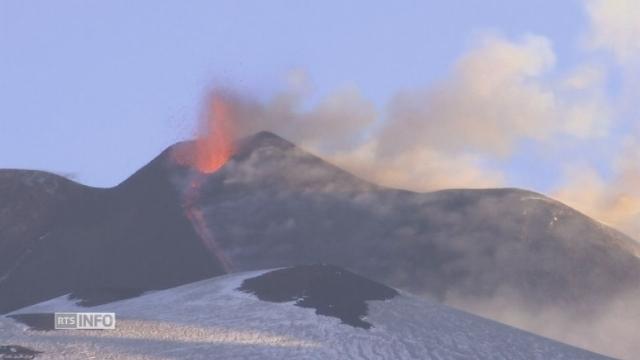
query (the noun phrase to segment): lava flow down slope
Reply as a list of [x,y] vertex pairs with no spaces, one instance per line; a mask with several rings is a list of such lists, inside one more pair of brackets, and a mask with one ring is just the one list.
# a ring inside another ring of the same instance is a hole
[[[634,313],[640,276],[639,247],[634,240],[554,200],[537,193],[515,189],[455,190],[421,193],[385,188],[366,182],[301,149],[274,134],[263,132],[233,142],[216,167],[194,166],[193,160],[212,144],[195,140],[174,145],[117,187],[106,189],[90,188],[48,173],[2,169],[0,178],[0,312],[7,312],[71,292],[112,291],[111,298],[130,297],[148,290],[162,289],[230,272],[275,268],[300,264],[325,263],[343,267],[373,280],[546,336],[603,353],[621,356],[639,349],[629,332],[618,336],[617,330],[640,325]],[[600,336],[606,333],[617,333],[612,337]],[[213,112],[226,112],[218,107]]]

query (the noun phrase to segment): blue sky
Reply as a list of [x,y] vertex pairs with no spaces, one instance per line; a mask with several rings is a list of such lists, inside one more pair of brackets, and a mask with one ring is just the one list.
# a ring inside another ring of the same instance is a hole
[[582,9],[574,1],[482,1],[393,1],[385,2],[355,1],[348,2],[258,1],[194,1],[190,2],[124,1],[95,2],[77,1],[5,1],[0,3],[0,140],[0,167],[36,168],[75,174],[79,180],[93,185],[106,186],[116,184],[168,145],[187,135],[205,87],[215,83],[230,86],[258,97],[267,97],[282,86],[287,71],[298,68],[306,70],[313,84],[315,96],[320,97],[346,84],[353,84],[381,108],[398,89],[425,86],[444,75],[478,30],[497,29],[508,35],[536,32],[551,38],[562,62],[575,56],[574,40],[585,21]]

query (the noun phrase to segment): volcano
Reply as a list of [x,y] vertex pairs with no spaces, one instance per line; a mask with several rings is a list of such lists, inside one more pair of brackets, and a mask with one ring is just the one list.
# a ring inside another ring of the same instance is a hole
[[[634,240],[542,194],[516,189],[448,190],[424,193],[385,188],[366,182],[271,133],[263,132],[238,141],[232,157],[214,173],[206,174],[173,160],[172,154],[193,152],[197,144],[190,141],[174,145],[120,185],[109,189],[90,188],[51,174],[30,171],[2,170],[0,179],[0,312],[7,312],[68,293],[99,293],[92,301],[131,296],[150,290],[163,289],[232,271],[247,271],[319,263],[336,265],[377,281],[430,299],[451,304],[482,315],[526,328],[527,324],[500,317],[505,310],[521,310],[534,317],[550,308],[572,319],[584,318],[585,324],[597,328],[588,320],[603,313],[609,304],[640,288],[640,248]],[[215,249],[223,254],[226,264],[211,253],[211,248],[185,212],[183,201],[195,177],[199,183],[198,197],[190,202],[215,238]],[[611,349],[594,346],[594,350],[606,353]]]

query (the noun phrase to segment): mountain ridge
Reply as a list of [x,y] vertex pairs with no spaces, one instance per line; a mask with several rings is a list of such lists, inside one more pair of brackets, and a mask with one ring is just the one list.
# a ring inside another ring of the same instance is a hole
[[[32,204],[13,195],[14,189],[0,170],[0,201],[0,214],[9,214],[24,205],[27,213],[42,202],[52,215],[39,222],[26,219],[11,224],[11,237],[0,238],[0,250],[10,245],[10,251],[0,251],[0,314],[69,292],[90,293],[92,287],[111,287],[114,293],[135,293],[161,289],[226,273],[224,266],[211,256],[185,212],[183,196],[195,177],[203,181],[195,204],[235,272],[316,263],[328,263],[345,268],[382,283],[476,312],[480,315],[526,328],[528,324],[510,322],[495,311],[472,308],[477,304],[505,304],[498,310],[522,308],[532,317],[550,308],[572,319],[598,316],[630,290],[637,289],[640,276],[639,246],[633,239],[551,198],[526,190],[509,188],[487,189],[452,189],[423,193],[387,188],[367,182],[273,134],[264,132],[240,140],[232,158],[214,174],[202,174],[175,161],[176,152],[193,150],[193,141],[181,142],[170,147],[124,181],[112,188],[93,188],[59,180],[73,195],[59,203],[46,196]],[[606,353],[606,344],[590,348]],[[3,226],[0,234],[9,234]],[[553,337],[558,334],[541,333]]]

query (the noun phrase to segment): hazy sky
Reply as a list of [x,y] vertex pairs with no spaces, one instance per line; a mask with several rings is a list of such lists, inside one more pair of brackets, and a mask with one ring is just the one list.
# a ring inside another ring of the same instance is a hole
[[[635,118],[628,99],[635,89],[624,80],[637,74],[635,59],[640,50],[637,22],[638,6],[634,0],[434,1],[41,1],[1,0],[0,11],[0,167],[43,169],[75,176],[77,180],[97,187],[117,184],[172,143],[190,136],[206,87],[223,85],[266,103],[289,85],[291,74],[303,74],[310,89],[304,100],[309,109],[344,88],[354,90],[356,100],[374,108],[377,127],[393,124],[376,135],[376,140],[348,153],[326,155],[346,166],[380,151],[382,139],[397,139],[398,134],[417,129],[411,154],[386,158],[394,174],[371,174],[372,179],[418,190],[450,186],[519,186],[576,200],[566,187],[586,171],[590,177],[583,186],[600,191],[620,176],[619,160],[624,143],[636,151]],[[431,162],[446,164],[447,170],[428,166],[416,176],[438,180],[417,183],[401,169]],[[583,207],[602,207],[618,198],[600,194]],[[458,139],[463,145],[439,144],[440,139]],[[462,181],[446,174],[470,173]],[[296,141],[314,143],[313,139],[293,136]],[[437,119],[440,125],[424,125]],[[361,174],[369,174],[362,164]]]

